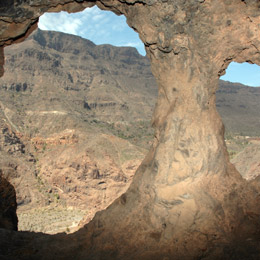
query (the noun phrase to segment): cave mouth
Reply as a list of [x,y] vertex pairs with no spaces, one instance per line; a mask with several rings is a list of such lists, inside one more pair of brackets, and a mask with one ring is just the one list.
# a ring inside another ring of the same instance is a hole
[[222,77],[221,77],[219,89],[217,93],[217,108],[222,117],[223,122],[225,126],[225,140],[231,162],[233,163],[244,179],[251,180],[255,178],[260,174],[260,170],[258,165],[259,157],[258,151],[260,146],[260,130],[259,132],[260,122],[259,113],[260,107],[259,103],[260,93],[260,67],[256,64],[232,62],[227,69],[226,74]]
[[[94,217],[95,212],[106,208],[128,188],[134,174],[144,157],[153,137],[153,131],[150,125],[150,121],[157,94],[157,86],[151,73],[149,60],[138,53],[136,49],[129,47],[116,47],[106,44],[96,45],[91,41],[68,34],[57,32],[38,30],[22,43],[5,48],[5,74],[0,80],[1,91],[2,122],[6,132],[6,146],[4,167],[6,176],[16,189],[18,206],[18,229],[22,231],[32,231],[53,234],[60,232],[70,233],[87,223]],[[108,23],[103,13],[112,14],[111,12],[95,11],[95,23],[99,19]],[[78,19],[74,24],[70,19],[70,33],[77,32]],[[123,22],[114,21],[115,25]]]
[[[159,86],[159,97],[154,122],[157,130],[153,148],[137,175],[131,189],[106,210],[96,216],[85,229],[74,235],[45,236],[27,232],[1,232],[5,239],[1,239],[1,254],[6,258],[14,258],[18,251],[21,258],[53,258],[57,257],[70,259],[72,254],[76,259],[90,258],[117,259],[121,258],[136,259],[168,258],[177,259],[193,258],[222,259],[236,257],[245,259],[260,254],[256,244],[260,234],[254,231],[259,229],[259,198],[257,190],[242,180],[229,162],[223,139],[223,125],[215,109],[215,92],[218,82],[217,76],[233,56],[241,58],[254,54],[259,55],[259,43],[257,39],[257,4],[249,1],[228,1],[214,2],[198,1],[194,2],[178,1],[174,5],[168,2],[158,3],[151,1],[106,1],[107,8],[120,8],[137,27],[144,39]],[[56,73],[55,82],[61,72],[60,65],[65,66],[62,61],[56,62],[60,56],[49,57],[31,52],[27,55],[49,60],[42,69],[41,73],[50,65]],[[67,114],[57,106],[54,110],[27,110],[29,116],[40,116],[57,115],[55,122]],[[13,9],[27,21],[32,17],[36,18],[40,11],[54,3],[32,6],[32,12],[21,13],[16,4]],[[46,151],[49,147],[49,143],[36,139],[36,144],[42,144],[41,150]],[[78,69],[75,65],[69,79],[75,82]],[[12,108],[6,111],[9,120],[17,125],[18,121],[12,120]],[[71,88],[61,89],[66,84],[58,84],[62,87],[58,93],[66,93]],[[87,0],[67,3],[75,5],[88,3]],[[22,64],[24,70],[34,70],[35,64],[30,67]],[[62,94],[52,96],[54,105]],[[87,98],[85,108],[90,111],[90,103]],[[99,177],[101,172],[93,171],[93,176]],[[53,89],[44,88],[45,92],[52,93]],[[8,38],[11,38],[11,31],[6,29]],[[46,78],[46,74],[41,74],[41,80]],[[61,137],[62,142],[71,138]],[[76,163],[72,168],[79,169]],[[84,145],[92,142],[90,138]],[[15,21],[11,13],[10,20]],[[65,8],[61,3],[58,8]],[[27,5],[20,10],[27,10]],[[91,3],[103,4],[99,1]],[[49,128],[53,125],[44,124]],[[66,158],[60,162],[66,163]],[[53,195],[53,189],[48,192]],[[70,152],[69,155],[79,154]]]

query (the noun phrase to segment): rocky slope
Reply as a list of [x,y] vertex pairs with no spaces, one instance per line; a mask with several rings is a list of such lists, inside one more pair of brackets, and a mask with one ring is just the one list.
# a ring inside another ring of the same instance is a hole
[[233,83],[220,80],[219,88],[216,95],[216,105],[219,112],[226,127],[226,131],[238,134],[239,135],[260,136],[260,122],[259,118],[260,104],[260,87],[251,87],[247,86],[237,83]]
[[[94,216],[95,212],[105,208],[128,187],[135,171],[143,158],[153,134],[150,124],[150,119],[156,97],[156,85],[151,74],[148,59],[139,55],[134,48],[119,48],[111,46],[96,46],[89,41],[73,36],[60,33],[38,31],[23,43],[6,49],[6,72],[4,77],[0,79],[1,124],[3,151],[1,155],[0,168],[16,188],[18,205],[19,228],[52,233],[63,231],[72,230],[83,215],[87,222]],[[67,222],[63,219],[63,229],[55,224],[61,221],[62,215],[67,217]],[[57,228],[45,227],[51,224],[46,215],[52,215],[51,220]],[[64,212],[58,218],[58,211]],[[42,214],[36,212],[41,210]]]
[[259,138],[255,139],[256,138],[252,138],[250,139],[249,140],[249,145],[234,157],[232,161],[236,167],[243,177],[244,178],[251,181],[260,176],[260,152],[259,154],[260,148],[260,142]]

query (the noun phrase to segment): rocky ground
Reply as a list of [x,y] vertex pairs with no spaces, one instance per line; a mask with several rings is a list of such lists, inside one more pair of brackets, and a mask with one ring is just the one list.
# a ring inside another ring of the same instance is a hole
[[260,142],[259,138],[248,138],[249,140],[248,139],[249,144],[233,158],[232,162],[236,167],[243,177],[244,178],[250,181],[251,181],[257,178],[260,174],[260,153],[259,155],[260,147]]
[[52,205],[50,206],[42,207],[20,212],[18,210],[19,222],[19,226],[20,230],[27,230],[37,232],[41,232],[49,234],[53,234],[63,232],[70,233],[78,230],[78,225],[81,220],[89,213],[78,208],[68,207],[64,207],[57,205]]

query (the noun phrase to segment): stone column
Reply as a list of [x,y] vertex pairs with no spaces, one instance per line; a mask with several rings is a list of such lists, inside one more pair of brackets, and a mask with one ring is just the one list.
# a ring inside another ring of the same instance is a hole
[[248,188],[235,168],[230,164],[224,141],[224,128],[215,106],[215,92],[218,86],[217,70],[213,75],[202,73],[203,69],[197,69],[186,54],[187,66],[180,62],[178,57],[172,55],[169,60],[163,59],[159,62],[152,59],[153,71],[158,81],[159,91],[158,101],[153,119],[156,132],[152,148],[139,168],[128,191],[117,200],[105,211],[98,213],[92,222],[78,233],[85,237],[87,251],[82,254],[87,254],[89,247],[94,255],[99,254],[118,259],[165,259],[193,259],[215,250],[219,244],[231,245],[237,229],[245,222],[247,210],[258,202],[247,199],[255,197],[255,193]]

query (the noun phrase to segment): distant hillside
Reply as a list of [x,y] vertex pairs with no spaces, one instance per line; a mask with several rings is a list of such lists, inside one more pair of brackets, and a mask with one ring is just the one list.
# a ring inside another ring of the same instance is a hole
[[[139,123],[148,125],[151,117],[157,94],[157,87],[150,70],[149,61],[138,53],[135,48],[104,45],[96,46],[93,42],[74,36],[56,32],[47,32],[38,30],[23,43],[5,49],[6,60],[5,65],[6,74],[0,80],[0,102],[14,112],[10,118],[20,131],[32,135],[38,134],[47,135],[72,126],[85,128],[87,124],[107,128],[116,128],[114,133],[129,129],[126,125],[131,125],[133,130],[140,128]],[[125,135],[130,137],[136,133],[125,131]],[[123,136],[123,132],[118,134]],[[52,122],[55,117],[55,123]]]
[[[156,99],[157,87],[150,70],[149,61],[133,48],[120,48],[107,45],[98,46],[87,40],[67,34],[52,32],[46,32],[38,30],[20,45],[13,45],[5,49],[5,74],[0,80],[0,130],[2,134],[0,141],[0,172],[12,182],[16,189],[18,202],[19,228],[53,233],[75,229],[80,219],[85,215],[85,221],[89,221],[97,211],[105,208],[128,187],[134,173],[144,156],[153,136],[153,130],[150,126],[150,120]],[[67,221],[58,224],[62,216],[66,216]]]
[[217,108],[222,118],[226,128],[226,131],[235,133],[240,134],[252,136],[253,135],[260,136],[260,87],[251,87],[236,83],[233,83],[220,80],[219,89],[217,92],[217,97],[216,102]]
[[[79,37],[62,33],[42,31],[38,30],[23,43],[5,49],[6,60],[5,67],[6,73],[0,80],[0,100],[4,106],[16,112],[12,114],[12,121],[16,122],[19,131],[28,133],[30,135],[39,134],[46,135],[65,129],[72,124],[78,127],[84,127],[85,122],[97,124],[101,127],[109,129],[116,127],[114,134],[129,138],[143,134],[138,132],[143,126],[138,125],[138,121],[145,126],[150,136],[149,123],[156,100],[157,92],[157,87],[149,66],[149,60],[145,57],[139,55],[136,49],[128,47],[116,47],[109,45],[96,45],[90,41]],[[245,135],[259,135],[260,123],[260,88],[255,88],[220,80],[220,86],[217,92],[217,109],[221,115],[227,131]],[[53,115],[59,115],[59,124],[52,124]]]

